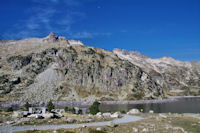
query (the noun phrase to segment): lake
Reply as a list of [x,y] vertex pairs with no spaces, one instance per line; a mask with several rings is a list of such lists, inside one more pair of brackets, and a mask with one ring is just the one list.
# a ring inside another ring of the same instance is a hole
[[[188,97],[180,97],[168,99],[160,100],[149,100],[129,101],[102,101],[101,105],[100,106],[100,110],[101,112],[105,112],[128,111],[131,109],[135,108],[139,109],[143,109],[143,112],[149,112],[149,110],[153,110],[156,113],[170,113],[168,112],[175,113],[200,113],[200,96],[194,96],[196,97],[190,96]],[[58,102],[54,102],[55,107],[58,108],[63,108],[67,106],[70,107],[84,107],[89,108],[92,103],[93,102],[71,101],[56,101]],[[19,102],[0,102],[0,108],[5,108],[12,107],[17,110],[18,109],[21,107],[25,107],[24,106],[25,103]],[[35,102],[31,103],[31,104],[37,107],[43,107],[48,103],[46,102]]]
[[170,113],[168,112],[175,113],[200,113],[200,97],[191,97],[189,98],[177,98],[176,100],[168,102],[153,103],[137,104],[103,104],[100,106],[100,110],[103,112],[111,112],[122,111],[126,111],[126,112],[130,110],[131,109],[135,108],[139,109],[143,109],[143,112],[149,112],[149,110],[153,110],[156,113]]

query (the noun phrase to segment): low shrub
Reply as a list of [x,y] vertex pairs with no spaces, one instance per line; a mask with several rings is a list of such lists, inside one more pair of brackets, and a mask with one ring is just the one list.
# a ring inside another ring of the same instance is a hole
[[11,107],[10,107],[6,109],[6,112],[13,112],[13,108]]
[[26,104],[24,106],[26,110],[30,109],[28,108],[31,107],[31,103],[30,105],[27,101]]
[[49,111],[50,111],[55,108],[54,103],[53,105],[52,101],[49,101],[47,105],[48,112]]
[[101,111],[99,109],[100,103],[97,101],[95,101],[91,106],[89,109],[91,114],[95,115],[96,114]]
[[67,112],[71,110],[70,109],[67,105],[64,109],[66,113]]

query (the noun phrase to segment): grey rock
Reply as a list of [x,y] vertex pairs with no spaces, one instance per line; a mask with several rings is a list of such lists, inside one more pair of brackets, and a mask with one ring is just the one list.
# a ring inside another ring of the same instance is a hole
[[111,115],[111,113],[107,112],[109,113],[103,113],[102,115],[105,117],[110,117]]
[[128,111],[127,114],[131,115],[138,114],[141,112],[137,109],[132,109]]
[[113,122],[109,122],[107,126],[110,127],[114,127],[119,126]]
[[[162,99],[170,94],[185,95],[196,95],[200,94],[199,88],[200,84],[199,78],[200,76],[200,66],[198,62],[182,62],[169,58],[163,58],[155,60],[151,59],[136,52],[132,52],[116,50],[112,52],[105,50],[83,45],[70,45],[70,42],[74,44],[74,40],[70,41],[64,38],[56,36],[54,33],[50,33],[46,38],[37,38],[25,39],[17,41],[11,41],[1,42],[2,43],[0,50],[0,63],[3,64],[0,69],[0,96],[8,101],[30,101],[39,102],[43,101],[48,102],[49,100],[60,101],[80,101],[109,100],[118,100],[123,101],[127,100],[150,99]],[[131,57],[131,59],[126,59],[127,55]],[[5,51],[5,49],[13,49],[9,51]]]
[[[164,57],[155,59],[149,58],[151,57],[144,56],[137,52],[133,51],[128,51],[116,49],[115,48],[113,52],[121,58],[129,61],[135,65],[139,66],[144,71],[150,75],[156,82],[156,84],[160,85],[165,93],[165,97],[171,96],[178,95],[176,96],[195,95],[199,95],[200,93],[200,84],[199,80],[200,76],[200,63],[199,61],[195,62],[182,62],[178,60],[176,60],[170,57]],[[144,78],[143,75],[142,78]]]
[[120,112],[116,112],[111,115],[109,116],[112,118],[118,118],[122,117],[122,116]]
[[71,123],[77,122],[76,121],[76,119],[71,118],[67,118],[66,122]]
[[102,128],[101,127],[97,127],[96,130],[97,131],[102,131]]

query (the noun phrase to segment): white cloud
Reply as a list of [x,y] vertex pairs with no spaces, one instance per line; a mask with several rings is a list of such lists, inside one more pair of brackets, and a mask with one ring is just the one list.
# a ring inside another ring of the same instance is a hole
[[104,32],[87,32],[86,31],[82,32],[72,33],[70,34],[72,38],[76,39],[87,38],[93,38],[97,36],[108,36],[112,35],[112,34],[108,32],[102,33]]
[[[40,36],[42,30],[42,32],[47,34],[52,31],[54,32],[63,33],[69,32],[71,28],[71,25],[75,22],[76,22],[77,17],[79,19],[83,17],[84,16],[82,12],[68,10],[63,13],[56,9],[56,6],[53,4],[51,4],[57,2],[55,3],[62,1],[60,0],[49,0],[51,1],[43,0],[32,0],[37,6],[34,7],[30,9],[28,9],[24,12],[27,12],[32,15],[30,16],[24,20],[22,20],[18,22],[5,32],[2,36],[2,38],[10,39],[19,38],[23,38],[35,36]],[[62,29],[57,28],[54,24],[58,24],[56,25],[62,27]],[[47,4],[48,2],[48,6],[47,6],[43,4]],[[66,1],[63,3],[66,4]],[[67,0],[68,2],[70,1],[68,0]]]
[[[5,33],[2,36],[2,38],[12,39],[16,38],[39,37],[43,36],[44,32],[47,36],[49,32],[54,32],[64,36],[70,36],[70,38],[78,39],[85,38],[92,38],[98,36],[109,36],[112,34],[110,33],[88,32],[87,30],[82,32],[74,32],[72,29],[72,25],[84,19],[86,16],[84,12],[79,11],[79,7],[83,6],[81,2],[83,2],[80,0],[31,0],[36,6],[32,8],[25,11],[26,12],[31,15],[26,19],[16,23],[14,26]],[[57,6],[58,4],[65,5],[66,9],[67,10],[58,10]]]
[[81,4],[81,2],[85,1],[83,0],[30,0],[33,2],[39,4],[45,5],[58,4],[60,3],[65,4],[69,6],[80,6]]
[[74,39],[79,38],[93,38],[93,34],[88,32],[76,32],[78,33],[73,33],[75,34],[71,33],[72,38],[76,38]]

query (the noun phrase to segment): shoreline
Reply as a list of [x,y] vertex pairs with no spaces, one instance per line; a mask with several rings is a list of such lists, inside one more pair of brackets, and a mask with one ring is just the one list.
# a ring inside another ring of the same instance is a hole
[[[99,102],[106,105],[113,104],[144,104],[161,103],[167,103],[171,102],[176,101],[183,98],[200,98],[200,96],[176,96],[174,97],[169,97],[168,99],[164,99],[148,100],[137,100],[131,101],[133,100],[129,101],[101,101]],[[92,105],[93,101],[52,101],[56,107],[69,106],[88,106]],[[26,102],[14,101],[8,101],[6,102],[0,102],[0,107],[3,108],[7,108],[12,106],[13,107],[23,107],[25,103]],[[44,106],[48,103],[46,102],[28,102],[31,104],[35,106]]]

